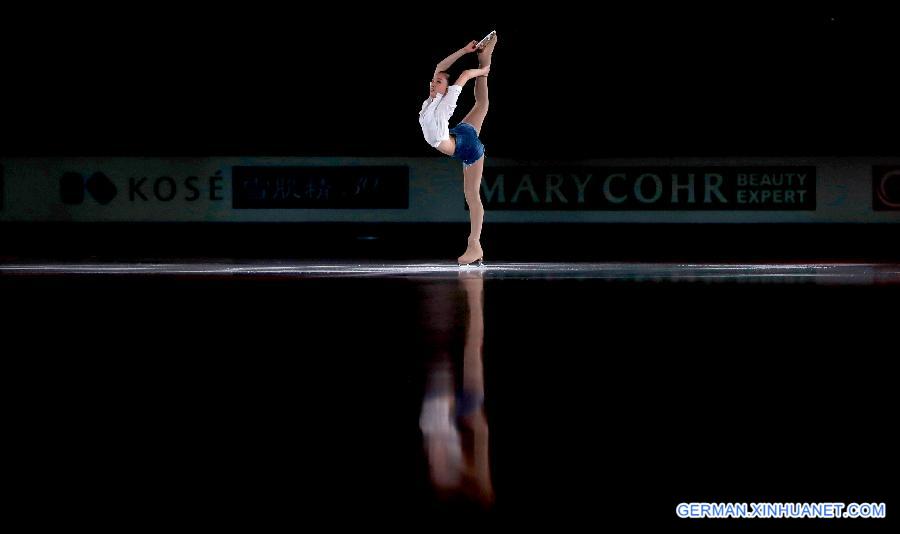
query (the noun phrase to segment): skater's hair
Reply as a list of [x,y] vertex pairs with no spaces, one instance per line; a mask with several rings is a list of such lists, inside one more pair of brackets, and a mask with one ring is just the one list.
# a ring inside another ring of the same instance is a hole
[[443,75],[447,78],[448,84],[451,77],[449,72],[447,71],[439,71],[438,74],[442,74]]

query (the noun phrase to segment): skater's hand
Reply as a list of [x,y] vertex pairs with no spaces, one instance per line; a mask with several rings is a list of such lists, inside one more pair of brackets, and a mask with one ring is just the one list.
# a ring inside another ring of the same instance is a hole
[[468,75],[469,78],[473,78],[483,76],[487,76],[490,70],[490,66],[476,69],[468,69],[463,73]]
[[488,67],[476,69],[468,69],[463,71],[457,79],[454,85],[463,85],[470,79],[488,75],[490,69],[490,65]]
[[461,49],[462,50],[466,53],[469,53],[476,52],[477,48],[477,43],[475,40],[471,40],[466,46]]

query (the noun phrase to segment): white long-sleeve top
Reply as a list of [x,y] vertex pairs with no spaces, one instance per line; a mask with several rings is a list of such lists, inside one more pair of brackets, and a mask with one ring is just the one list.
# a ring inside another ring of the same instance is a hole
[[449,139],[449,121],[456,107],[458,98],[462,90],[462,86],[456,85],[450,85],[447,90],[446,95],[438,93],[434,98],[430,97],[423,102],[419,116],[419,120],[425,140],[433,147],[437,147],[443,140]]

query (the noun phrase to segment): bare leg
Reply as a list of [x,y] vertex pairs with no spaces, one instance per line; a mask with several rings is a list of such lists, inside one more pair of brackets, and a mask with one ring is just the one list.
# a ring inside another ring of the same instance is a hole
[[480,197],[480,189],[485,157],[481,157],[474,165],[464,168],[464,192],[470,215],[470,234],[466,251],[463,255],[458,258],[458,263],[467,264],[483,257],[483,253],[480,241],[484,213],[484,209]]
[[[488,88],[488,79],[485,75],[476,79],[475,88],[475,104],[470,112],[464,117],[462,121],[472,125],[480,135],[482,126],[488,110],[489,105]],[[493,50],[497,42],[496,35],[485,47],[482,51],[478,52],[479,64],[480,68],[490,67]]]
[[489,108],[488,91],[488,78],[484,76],[476,78],[475,89],[475,103],[473,107],[461,121],[470,124],[475,128],[476,132],[480,135],[483,123]]

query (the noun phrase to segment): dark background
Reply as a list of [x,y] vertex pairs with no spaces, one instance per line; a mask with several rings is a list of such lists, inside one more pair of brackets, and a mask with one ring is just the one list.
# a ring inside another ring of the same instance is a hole
[[[492,107],[482,135],[493,156],[515,158],[540,154],[555,158],[644,156],[897,155],[899,107],[890,74],[896,57],[895,17],[886,10],[867,12],[821,6],[802,11],[784,7],[679,7],[616,9],[552,3],[502,11],[478,5],[439,6],[424,4],[418,9],[381,6],[351,7],[320,6],[304,13],[258,9],[237,10],[59,13],[53,19],[9,17],[6,27],[4,154],[69,155],[298,155],[435,156],[421,138],[416,117],[435,63],[454,50],[496,28],[500,36],[490,80]],[[458,109],[459,119],[472,103],[470,83]],[[467,56],[454,70],[476,65],[473,56]]]

